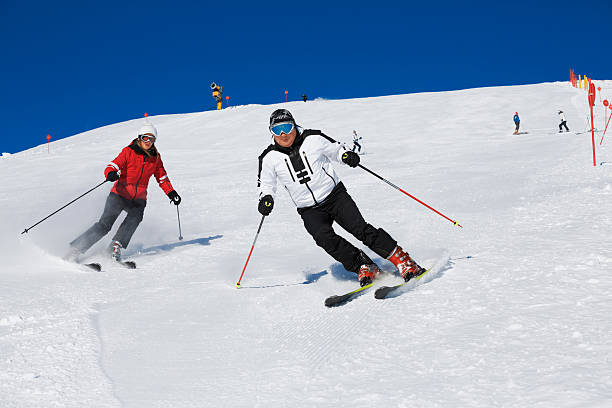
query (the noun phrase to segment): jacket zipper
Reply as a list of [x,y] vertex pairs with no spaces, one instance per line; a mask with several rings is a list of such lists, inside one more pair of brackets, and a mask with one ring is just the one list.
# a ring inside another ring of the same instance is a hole
[[329,174],[327,172],[323,166],[322,169],[327,176],[330,177],[330,178],[333,182],[335,187],[337,185],[336,182],[333,177]]
[[132,200],[134,200],[137,194],[138,188],[138,184],[140,180],[142,177],[144,171],[145,163],[145,158],[143,155],[143,161],[141,171],[141,173],[136,183],[134,196],[133,196]]

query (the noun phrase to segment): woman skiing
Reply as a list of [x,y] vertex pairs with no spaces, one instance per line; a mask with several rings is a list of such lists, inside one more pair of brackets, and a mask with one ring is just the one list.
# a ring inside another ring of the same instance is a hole
[[259,171],[258,178],[259,200],[258,211],[265,216],[269,215],[273,207],[277,184],[283,185],[294,202],[307,230],[318,245],[348,270],[357,274],[361,287],[369,284],[380,271],[377,265],[362,251],[334,232],[332,225],[334,221],[380,256],[392,262],[406,281],[425,272],[397,243],[383,228],[376,228],[365,221],[355,203],[333,169],[331,162],[341,162],[355,168],[361,159],[358,154],[347,150],[339,143],[317,130],[298,128],[290,112],[284,109],[278,109],[271,114],[269,129],[273,136],[274,143],[267,147],[259,157]]
[[132,141],[130,145],[122,149],[119,155],[106,166],[104,173],[106,180],[115,183],[107,199],[101,219],[70,243],[71,250],[67,258],[74,261],[110,231],[114,223],[122,211],[126,211],[127,215],[114,236],[110,245],[110,250],[112,258],[117,261],[121,261],[121,249],[127,247],[132,236],[142,219],[146,204],[147,190],[149,179],[153,175],[162,189],[176,206],[181,203],[181,197],[173,188],[165,171],[161,157],[156,148],[157,130],[152,124],[146,124],[140,128],[137,138]]

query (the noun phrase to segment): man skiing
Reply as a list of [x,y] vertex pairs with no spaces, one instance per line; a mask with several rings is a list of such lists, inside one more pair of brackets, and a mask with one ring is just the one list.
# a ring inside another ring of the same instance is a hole
[[560,119],[559,129],[559,133],[563,132],[562,127],[565,127],[567,133],[568,131],[569,133],[569,128],[567,127],[566,120],[565,116],[563,111],[559,110],[558,112]]
[[104,173],[106,180],[115,183],[107,198],[103,213],[99,221],[70,243],[71,250],[67,258],[74,261],[110,231],[114,223],[122,211],[126,211],[127,215],[112,240],[110,250],[112,258],[117,261],[121,261],[121,249],[127,247],[132,236],[142,219],[146,204],[147,190],[149,179],[153,175],[162,189],[176,206],[180,204],[181,198],[172,186],[164,168],[161,157],[154,144],[157,138],[157,130],[152,124],[146,124],[140,128],[137,138],[132,141],[130,145],[122,149],[119,155],[106,166]]
[[513,119],[516,127],[515,132],[512,134],[517,135],[519,134],[520,120],[518,113],[519,112],[515,112]]
[[280,183],[287,191],[295,204],[307,230],[318,245],[348,270],[357,274],[361,287],[369,284],[380,271],[379,267],[363,252],[335,233],[332,227],[334,221],[380,256],[392,262],[406,281],[425,272],[397,243],[383,228],[376,228],[365,221],[355,203],[333,169],[332,162],[343,163],[356,168],[360,160],[359,155],[346,149],[339,143],[317,130],[305,129],[298,127],[291,113],[284,109],[278,109],[271,114],[269,129],[273,136],[275,142],[268,146],[259,157],[259,167],[258,182],[259,198],[258,211],[265,216],[269,215],[273,208],[277,184]]
[[354,129],[353,132],[353,146],[352,150],[354,153],[356,148],[358,151],[358,153],[361,153],[362,146],[357,142],[362,139],[362,137],[358,137],[357,133]]

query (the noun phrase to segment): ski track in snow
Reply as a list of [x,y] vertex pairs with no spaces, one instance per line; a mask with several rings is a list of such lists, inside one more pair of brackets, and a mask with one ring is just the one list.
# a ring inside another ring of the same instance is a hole
[[[373,289],[341,307],[325,308],[324,298],[357,288],[356,279],[315,246],[285,192],[279,191],[272,216],[266,218],[240,290],[234,288],[254,236],[258,218],[255,193],[258,156],[270,140],[266,130],[268,114],[279,106],[252,105],[212,112],[150,117],[160,133],[158,144],[172,182],[183,198],[181,213],[184,241],[177,241],[176,211],[152,181],[145,217],[125,255],[139,264],[135,271],[113,264],[102,255],[109,237],[95,246],[84,261],[103,263],[100,274],[60,260],[68,242],[98,218],[109,187],[100,188],[23,236],[21,230],[98,183],[104,167],[132,138],[142,119],[112,125],[51,143],[51,154],[42,146],[0,158],[0,173],[12,175],[0,185],[0,244],[4,248],[0,287],[0,407],[62,407],[372,407],[607,407],[612,405],[612,350],[610,339],[612,249],[610,245],[612,186],[610,166],[592,166],[591,134],[557,133],[557,107],[565,111],[571,131],[584,131],[587,94],[564,83],[542,84],[335,101],[284,104],[301,123],[352,145],[351,131],[356,128],[368,151],[361,163],[463,224],[462,230],[366,173],[338,165],[334,166],[368,222],[388,230],[422,265],[437,261],[444,250],[451,258],[433,275],[395,298],[375,300]],[[524,134],[513,136],[512,112],[519,111]],[[597,162],[612,161],[607,142],[597,148]],[[382,277],[375,286],[398,283],[398,276]],[[374,257],[385,271],[392,272],[392,264]],[[61,175],[61,183],[47,183],[50,173]]]

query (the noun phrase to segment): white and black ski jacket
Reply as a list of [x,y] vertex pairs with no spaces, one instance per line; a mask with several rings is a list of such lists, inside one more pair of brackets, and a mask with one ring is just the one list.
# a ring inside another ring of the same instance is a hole
[[322,133],[321,131],[308,129],[302,130],[298,128],[298,134],[292,146],[287,148],[274,144],[267,147],[259,157],[258,189],[260,198],[266,195],[275,196],[278,182],[286,189],[297,208],[311,207],[324,201],[340,181],[332,166],[332,161],[342,162],[341,157],[346,150],[343,145]]

